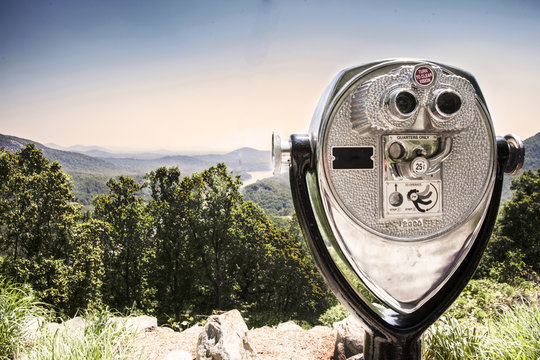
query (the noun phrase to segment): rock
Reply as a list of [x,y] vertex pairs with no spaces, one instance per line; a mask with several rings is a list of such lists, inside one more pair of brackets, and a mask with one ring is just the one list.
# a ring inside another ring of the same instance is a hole
[[157,318],[144,315],[144,316],[131,317],[124,320],[126,321],[126,326],[131,327],[135,332],[146,331],[151,330],[157,328]]
[[332,357],[336,360],[347,360],[345,354],[344,344],[340,342],[341,343],[338,343],[336,342],[334,353],[334,357]]
[[303,330],[302,328],[293,321],[289,321],[285,323],[281,323],[277,326],[277,330],[279,331],[296,330]]
[[28,317],[22,327],[21,331],[23,340],[31,342],[34,341],[38,338],[40,329],[41,329],[44,323],[44,319],[40,317]]
[[327,333],[332,330],[328,327],[319,325],[317,325],[308,330],[311,333]]
[[85,326],[85,321],[83,318],[79,317],[75,317],[69,320],[68,320],[63,323],[64,327],[67,329],[68,333],[81,332],[82,332]]
[[164,359],[165,360],[192,360],[192,357],[190,353],[182,350],[175,350],[169,352]]
[[197,347],[197,360],[245,360],[256,359],[256,352],[250,344],[248,336],[248,329],[238,310],[233,310],[223,314],[210,316],[207,320],[203,330],[199,336]]
[[336,338],[336,343],[334,351],[334,359],[347,359],[363,352],[364,334],[364,329],[361,322],[354,317],[350,315],[347,318],[339,322],[333,323],[333,328],[337,331]]
[[58,332],[62,331],[63,327],[61,324],[55,323],[45,323],[43,327],[44,332],[45,332],[48,334],[53,335],[57,333]]
[[183,330],[180,334],[186,335],[195,334],[200,334],[203,329],[203,327],[197,324],[187,329]]

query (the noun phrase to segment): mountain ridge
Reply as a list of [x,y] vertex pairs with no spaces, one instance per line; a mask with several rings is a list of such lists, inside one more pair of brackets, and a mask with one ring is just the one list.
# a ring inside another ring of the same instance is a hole
[[[270,157],[270,151],[263,151],[247,147],[243,147],[223,154],[199,154],[195,155],[175,154],[162,154],[146,152],[134,153],[118,153],[107,151],[107,149],[95,146],[73,146],[79,151],[62,150],[52,148],[32,140],[9,135],[0,134],[0,147],[4,147],[11,152],[21,150],[27,143],[32,143],[42,150],[47,158],[52,161],[57,160],[66,172],[90,172],[101,171],[105,173],[125,173],[130,174],[146,172],[162,166],[179,166],[182,171],[189,173],[202,170],[219,162],[224,162],[235,172],[242,173],[271,170]],[[77,166],[77,161],[81,162],[85,166]]]
[[[34,141],[13,136],[0,134],[0,147],[4,147],[10,151],[18,151],[28,143],[33,143],[44,152],[45,156],[52,161],[56,160],[62,165],[62,169],[72,176],[74,183],[74,192],[78,201],[87,205],[91,203],[91,199],[97,194],[107,190],[105,183],[110,177],[122,175],[132,176],[141,179],[143,174],[162,166],[178,166],[184,176],[195,172],[199,172],[219,162],[225,162],[229,169],[240,175],[244,181],[250,178],[249,172],[266,171],[271,171],[270,151],[262,151],[247,147],[240,148],[224,154],[205,154],[193,155],[173,154],[165,155],[155,158],[137,158],[137,154],[141,157],[146,156],[150,153],[130,153],[134,157],[119,157],[129,153],[116,154],[117,157],[112,157],[113,153],[108,152],[103,156],[92,156],[82,153],[53,149]],[[522,172],[529,169],[536,171],[540,166],[540,132],[535,135],[524,140],[526,149],[524,166]],[[511,198],[512,194],[510,187],[513,177],[505,175],[501,203]],[[275,202],[279,194],[269,194],[270,200],[260,192],[257,196],[256,202],[265,203]],[[262,186],[269,187],[267,191],[280,193],[274,185],[269,186],[260,180],[251,189],[255,190]],[[288,209],[287,205],[283,204],[284,208]]]
[[72,172],[89,173],[99,172],[103,174],[113,174],[121,170],[113,164],[102,159],[94,158],[88,155],[61,150],[50,148],[38,142],[31,140],[9,135],[0,134],[0,147],[5,147],[8,151],[13,152],[19,151],[29,143],[35,144],[36,148],[40,149],[47,158],[52,161],[57,161],[62,165],[62,169],[68,173]]

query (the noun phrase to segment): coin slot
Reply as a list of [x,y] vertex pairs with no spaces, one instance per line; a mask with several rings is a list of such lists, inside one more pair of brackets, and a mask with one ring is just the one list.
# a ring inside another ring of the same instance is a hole
[[374,163],[372,158],[374,152],[372,147],[333,147],[332,150],[332,154],[334,157],[332,164],[333,169],[374,169]]

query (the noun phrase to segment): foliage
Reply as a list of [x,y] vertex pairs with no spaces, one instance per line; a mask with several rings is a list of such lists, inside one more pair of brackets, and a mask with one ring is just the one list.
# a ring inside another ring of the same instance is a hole
[[4,150],[0,150],[0,252],[5,258],[1,265],[1,272],[19,282],[29,282],[35,288],[38,298],[62,309],[67,301],[69,283],[67,279],[71,257],[71,230],[75,220],[76,208],[71,205],[72,196],[70,179],[61,170],[57,162],[49,162],[33,144],[29,144],[19,152],[12,154]]
[[117,309],[126,310],[134,306],[145,309],[149,307],[145,301],[146,297],[145,290],[147,290],[145,272],[149,258],[147,253],[150,246],[148,220],[143,200],[135,195],[142,188],[132,178],[121,176],[117,179],[110,179],[107,183],[109,194],[99,196],[94,199],[94,217],[109,225],[112,233],[105,238],[111,242],[104,244],[103,262],[105,269],[106,303]]
[[112,242],[111,236],[112,230],[109,224],[95,219],[90,220],[76,225],[73,232],[72,255],[74,260],[71,265],[70,278],[69,284],[70,300],[67,307],[67,314],[75,314],[80,309],[86,309],[90,311],[95,311],[103,308],[103,300],[102,296],[103,288],[103,282],[105,277],[104,254],[104,245]]
[[248,321],[251,325],[268,324],[272,325],[284,320],[293,319],[306,320],[313,324],[324,310],[335,303],[335,299],[326,286],[312,262],[305,244],[300,242],[288,232],[276,228],[260,208],[251,202],[247,202],[242,206],[240,223],[241,243],[254,250],[251,256],[242,258],[241,254],[242,248],[238,248],[240,252],[236,262],[239,274],[240,299],[244,304],[243,308],[250,309]]
[[540,311],[538,306],[528,306],[523,305],[513,308],[507,308],[499,315],[486,319],[483,325],[466,321],[462,321],[449,317],[443,317],[428,330],[424,338],[425,342],[425,358],[431,360],[453,360],[472,359],[501,360],[512,359],[523,360],[538,359],[540,355]]
[[251,324],[274,323],[292,318],[313,322],[334,301],[311,262],[297,224],[293,221],[286,225],[289,229],[278,229],[261,209],[252,202],[245,202],[239,190],[241,183],[222,163],[182,179],[179,168],[160,168],[147,174],[143,185],[139,185],[133,178],[122,176],[107,181],[108,193],[94,197],[94,214],[83,213],[71,204],[72,196],[70,178],[61,172],[58,163],[51,163],[31,143],[18,153],[0,152],[0,241],[1,271],[9,277],[27,282],[33,286],[39,299],[52,305],[60,316],[72,316],[82,309],[98,311],[108,305],[121,311],[134,310],[157,314],[162,322],[181,323],[197,314],[209,314],[214,310],[241,309]]
[[249,324],[274,323],[291,318],[314,319],[326,306],[328,291],[311,263],[305,246],[301,244],[286,231],[278,229],[259,207],[251,202],[245,202],[239,191],[240,181],[229,172],[223,163],[202,172],[181,179],[178,168],[161,168],[147,174],[147,184],[151,191],[151,200],[148,207],[153,219],[155,259],[152,282],[156,287],[158,312],[167,316],[167,322],[174,324],[193,321],[193,313],[209,313],[213,311],[237,308],[242,310]]
[[265,211],[267,215],[276,217],[279,216],[289,216],[294,210],[289,183],[287,178],[283,177],[272,177],[274,178],[260,180],[253,184],[245,186],[242,191],[245,199],[257,203]]
[[214,299],[212,309],[223,310],[231,289],[231,283],[234,278],[235,267],[232,259],[235,254],[235,239],[232,235],[232,229],[234,225],[234,215],[243,200],[239,192],[240,179],[229,174],[225,165],[221,163],[215,167],[211,167],[199,174],[194,174],[191,178],[197,190],[193,192],[192,206],[189,210],[189,216],[186,223],[192,230],[191,238],[193,247],[190,247],[202,269],[198,281],[199,294]]
[[154,231],[152,239],[154,260],[153,269],[150,273],[150,282],[155,286],[158,311],[170,324],[177,324],[190,318],[190,315],[184,316],[186,312],[189,312],[190,300],[194,294],[194,271],[193,260],[190,254],[190,237],[193,230],[186,225],[186,221],[192,208],[193,199],[192,194],[195,190],[194,183],[190,177],[181,179],[179,168],[174,167],[169,169],[162,167],[146,175],[147,184],[150,189],[151,200],[148,205],[148,209]]
[[0,277],[0,359],[12,359],[22,350],[28,336],[28,326],[32,321],[40,318],[44,318],[45,312],[36,299],[34,294],[29,286],[23,286],[15,284],[4,278]]
[[504,283],[500,283],[489,279],[483,279],[479,280],[471,280],[460,295],[446,313],[446,316],[458,319],[467,319],[480,322],[487,318],[491,318],[500,313],[504,309],[523,303],[532,304],[537,304],[540,293],[540,287],[532,283],[524,283],[519,287],[515,287]]
[[63,325],[57,328],[44,326],[40,329],[39,336],[34,345],[30,347],[22,354],[24,358],[30,360],[53,359],[78,360],[78,359],[113,360],[123,359],[134,358],[133,349],[133,342],[137,334],[132,327],[128,326],[125,319],[112,319],[112,315],[109,311],[105,310],[100,312],[88,312],[83,316],[85,324],[81,329],[73,330]]
[[57,162],[50,163],[31,143],[15,155],[0,149],[0,251],[9,254],[12,260],[16,260],[22,257],[31,257],[38,256],[42,257],[65,258],[67,252],[68,240],[69,235],[67,230],[75,210],[69,203],[72,198],[70,179],[61,171],[60,166]]
[[491,277],[503,282],[507,282],[515,284],[525,280],[538,280],[537,275],[540,271],[540,230],[540,168],[535,172],[528,170],[512,181],[512,188],[514,192],[512,199],[506,202],[503,207],[496,225],[495,230],[482,262],[477,273],[477,277]]
[[106,184],[109,179],[109,176],[100,174],[76,172],[70,172],[71,178],[72,176],[74,186],[73,190],[74,196],[74,200],[78,203],[87,206],[91,206],[95,197],[99,195],[105,194],[108,192],[108,188]]
[[514,192],[512,199],[504,205],[497,231],[498,235],[504,237],[509,240],[508,249],[519,250],[522,252],[524,262],[531,265],[533,271],[540,272],[540,261],[539,263],[540,253],[540,168],[534,172],[530,170],[526,171],[520,176],[513,180],[511,188]]
[[338,304],[331,307],[323,314],[319,318],[319,323],[324,326],[332,327],[333,323],[341,321],[348,317],[349,313],[342,304]]
[[540,353],[540,313],[538,306],[540,287],[533,283],[521,283],[527,287],[515,287],[492,280],[484,279],[471,281],[448,311],[425,333],[425,359],[537,359]]

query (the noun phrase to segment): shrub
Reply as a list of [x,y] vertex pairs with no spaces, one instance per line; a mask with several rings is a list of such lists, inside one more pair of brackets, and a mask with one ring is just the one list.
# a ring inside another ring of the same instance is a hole
[[332,327],[333,323],[340,321],[344,319],[349,316],[349,312],[340,304],[339,304],[330,308],[323,314],[319,317],[319,323],[324,326]]
[[520,287],[514,287],[504,283],[499,283],[493,280],[485,279],[480,280],[471,280],[462,293],[446,313],[447,316],[459,319],[467,318],[479,322],[486,318],[491,317],[502,312],[507,308],[524,303],[531,304],[537,303],[540,290],[539,286],[532,283],[523,282]]

